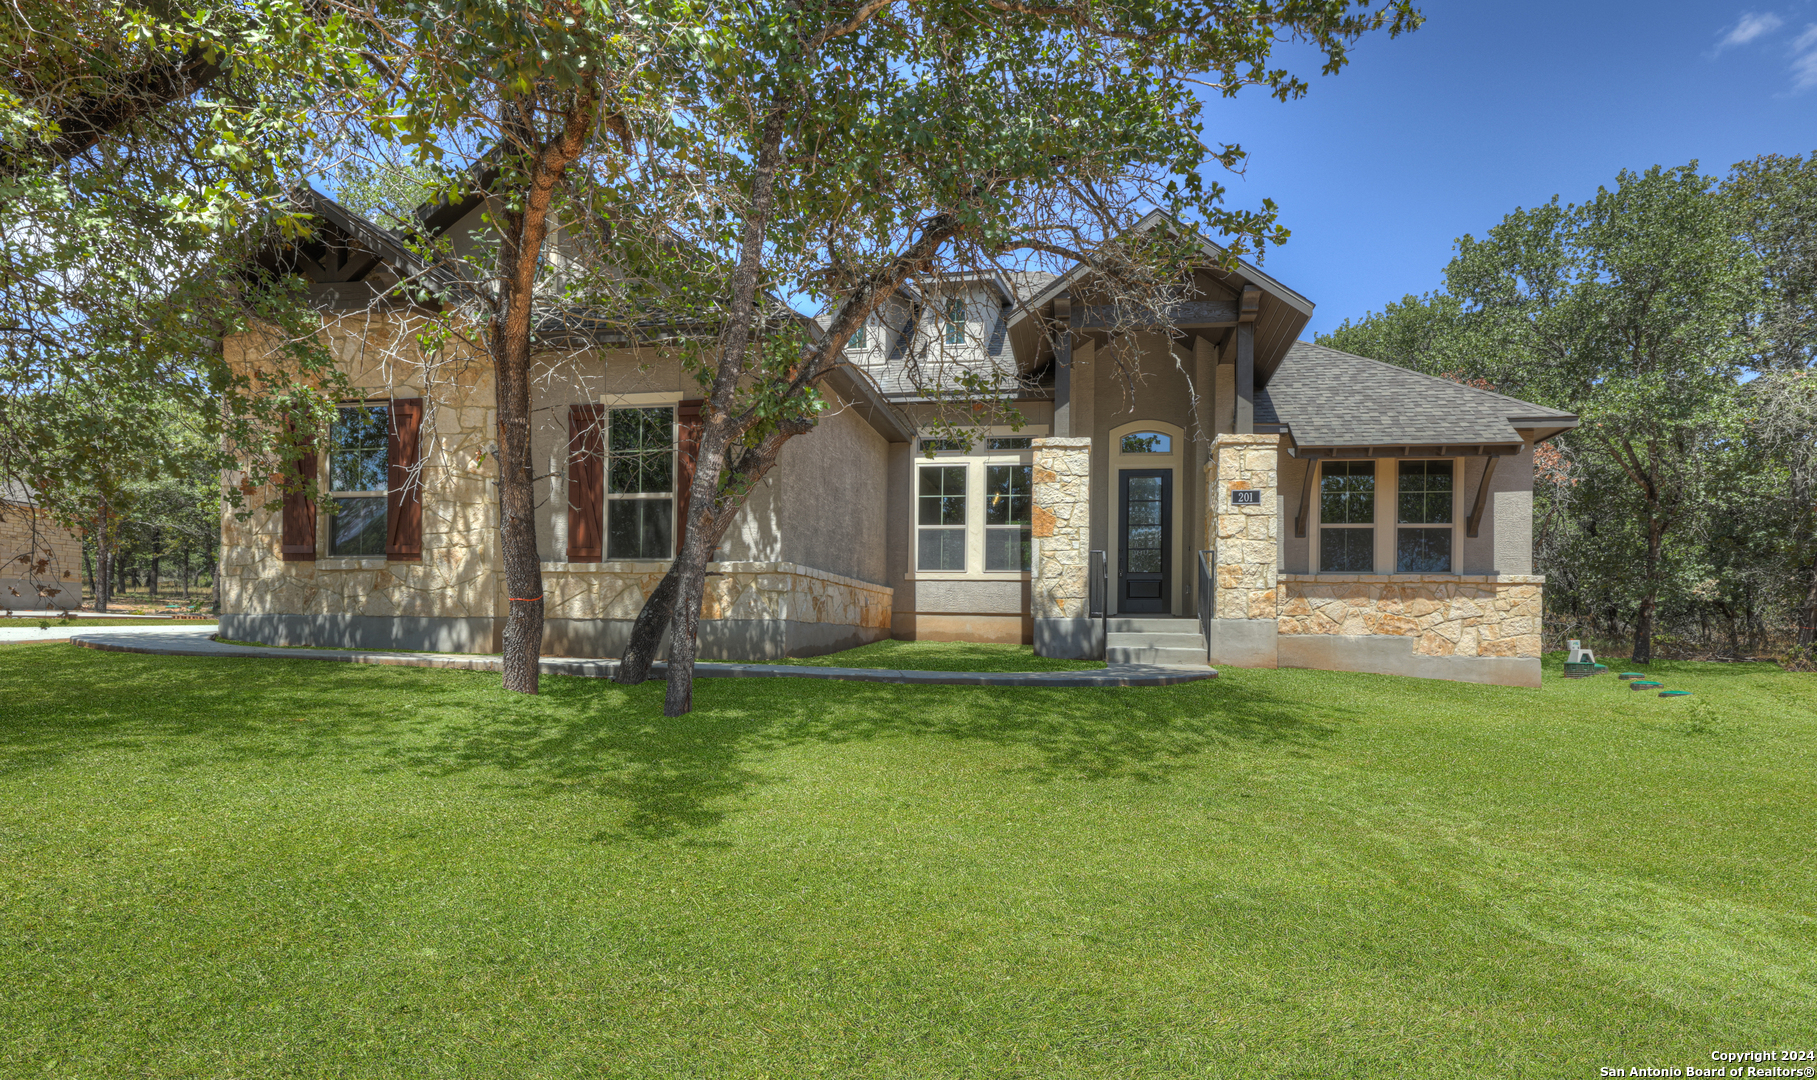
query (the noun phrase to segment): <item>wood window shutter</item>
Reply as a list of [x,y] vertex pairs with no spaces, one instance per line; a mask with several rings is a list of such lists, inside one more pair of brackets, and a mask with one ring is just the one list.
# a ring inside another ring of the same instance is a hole
[[[283,478],[280,554],[282,561],[314,561],[316,557],[316,504],[306,490],[307,481],[317,477],[318,459],[314,439],[301,443],[297,463],[299,476],[294,480]],[[289,431],[295,432],[294,422],[288,422]]]
[[678,427],[678,461],[677,468],[675,550],[678,556],[685,541],[690,495],[695,473],[702,430],[701,409],[706,399],[688,399],[678,403],[676,415]]
[[420,435],[424,410],[424,400],[420,398],[390,400],[389,405],[389,428],[387,444],[388,481],[387,492],[388,535],[385,557],[391,561],[421,560],[422,554],[422,469],[418,467],[420,460]]
[[570,406],[570,431],[568,469],[568,531],[567,560],[577,562],[597,562],[603,559],[604,499],[604,408],[598,405],[580,404]]

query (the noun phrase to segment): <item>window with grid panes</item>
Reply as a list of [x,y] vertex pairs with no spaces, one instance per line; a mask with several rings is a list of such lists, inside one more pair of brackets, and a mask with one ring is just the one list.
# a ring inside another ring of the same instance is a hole
[[1027,571],[1031,567],[1032,485],[1032,466],[1024,464],[986,465],[985,472],[985,571]]
[[948,302],[946,317],[945,344],[950,345],[959,345],[965,341],[965,306],[962,300],[954,299]]
[[672,556],[675,461],[674,408],[665,406],[650,408],[621,408],[608,410],[606,440],[606,558],[612,560],[664,560]]
[[1325,461],[1320,470],[1320,572],[1369,573],[1374,572],[1374,541],[1376,465],[1374,461]]
[[917,570],[942,571],[963,572],[965,568],[966,527],[966,482],[967,466],[963,465],[920,466],[917,489]]
[[389,407],[381,404],[339,407],[331,432],[329,460],[329,481],[332,516],[330,522],[329,555],[342,557],[385,556],[388,520],[387,511]]
[[1451,460],[1400,461],[1397,500],[1396,573],[1451,573],[1453,564],[1454,516],[1454,468]]

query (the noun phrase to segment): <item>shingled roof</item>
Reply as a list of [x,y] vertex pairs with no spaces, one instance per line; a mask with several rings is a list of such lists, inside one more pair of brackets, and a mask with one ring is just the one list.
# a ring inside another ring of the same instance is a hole
[[1297,451],[1398,447],[1513,448],[1528,440],[1539,441],[1576,426],[1578,418],[1571,414],[1303,341],[1292,346],[1267,387],[1256,392],[1256,426],[1285,427]]

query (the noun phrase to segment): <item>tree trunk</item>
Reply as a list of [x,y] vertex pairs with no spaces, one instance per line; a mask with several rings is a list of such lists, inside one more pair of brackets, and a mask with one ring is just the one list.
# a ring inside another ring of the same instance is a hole
[[[501,667],[505,690],[537,694],[545,607],[534,516],[530,391],[530,340],[536,278],[554,192],[567,166],[584,148],[592,130],[597,100],[592,94],[572,98],[565,107],[563,132],[537,149],[521,204],[502,213],[498,259],[499,295],[489,342],[495,371],[499,433],[499,493],[501,554],[509,601]],[[537,145],[531,102],[518,97],[501,102],[501,126],[518,146]]]
[[185,601],[190,600],[190,543],[186,538],[181,545],[181,559],[179,573],[182,596]]
[[89,591],[98,601],[99,593],[95,571],[94,561],[90,551],[89,545],[85,542],[83,546],[83,567],[87,580]]
[[154,527],[151,536],[151,548],[148,581],[150,598],[156,599],[158,595],[161,554],[162,532],[160,528]]
[[1637,664],[1650,664],[1652,657],[1653,618],[1656,607],[1658,588],[1658,573],[1661,556],[1663,527],[1657,516],[1649,515],[1647,522],[1648,542],[1645,564],[1645,593],[1640,604],[1636,619],[1632,660]]
[[1796,644],[1809,647],[1817,638],[1817,564],[1810,569],[1810,584],[1798,619],[1799,625],[1796,630]]
[[730,409],[748,350],[756,312],[756,297],[769,215],[773,207],[775,178],[788,112],[781,102],[774,104],[765,120],[754,164],[751,189],[737,263],[731,276],[731,313],[720,334],[720,355],[709,399],[704,408],[684,544],[672,570],[678,575],[675,616],[670,621],[670,646],[664,716],[677,717],[692,711],[691,694],[706,563],[716,541],[712,526],[720,479],[732,441],[740,435]]

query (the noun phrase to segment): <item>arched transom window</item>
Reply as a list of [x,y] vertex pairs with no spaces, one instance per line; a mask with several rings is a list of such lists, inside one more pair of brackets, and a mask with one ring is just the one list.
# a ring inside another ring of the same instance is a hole
[[1126,454],[1171,454],[1172,437],[1164,433],[1148,431],[1139,431],[1121,435],[1120,452]]

